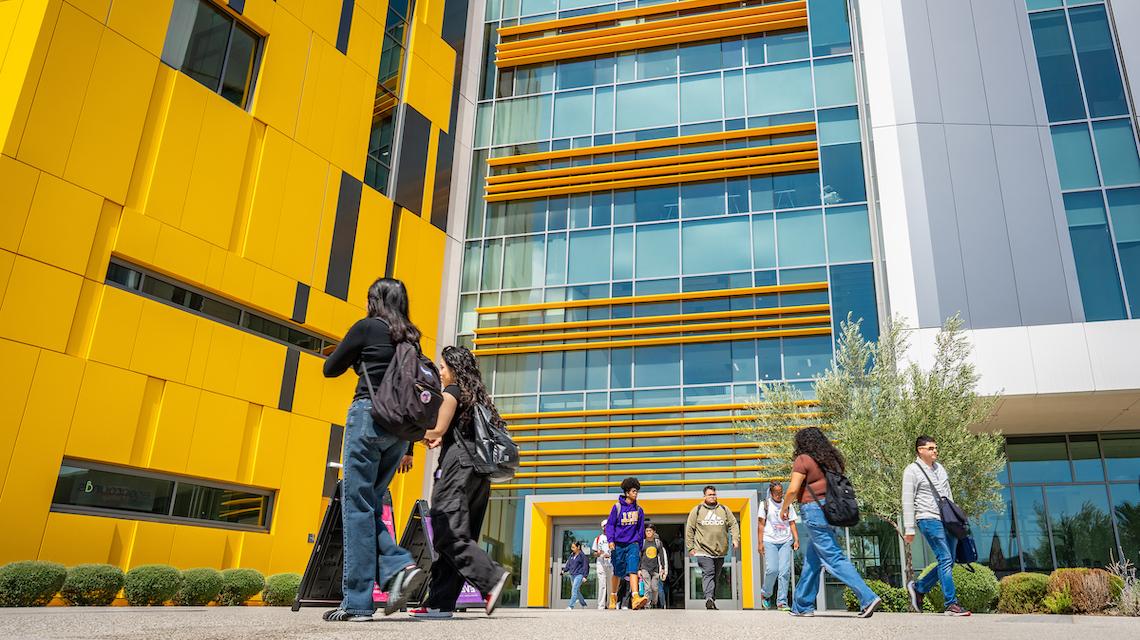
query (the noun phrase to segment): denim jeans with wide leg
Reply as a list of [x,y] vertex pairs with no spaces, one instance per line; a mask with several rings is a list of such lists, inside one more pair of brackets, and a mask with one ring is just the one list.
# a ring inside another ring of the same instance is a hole
[[569,604],[569,607],[573,608],[580,601],[583,607],[588,607],[588,603],[581,593],[581,586],[586,576],[576,575],[572,577],[572,592]]
[[765,569],[763,581],[762,595],[765,599],[771,597],[778,578],[778,589],[775,593],[777,606],[786,606],[788,601],[788,590],[793,558],[793,540],[781,543],[763,542],[765,549]]
[[937,561],[937,567],[920,577],[916,584],[916,591],[924,594],[932,590],[936,582],[940,580],[946,606],[957,603],[956,592],[952,576],[952,570],[954,562],[954,555],[951,549],[951,540],[956,544],[956,539],[948,535],[942,522],[934,519],[919,519],[916,524],[934,553]]
[[372,615],[375,610],[373,602],[373,582],[379,583],[382,588],[402,569],[413,562],[412,556],[394,541],[382,521],[382,499],[407,449],[407,443],[390,434],[374,423],[370,415],[371,403],[366,398],[351,403],[346,421],[343,457],[342,516],[344,535],[343,595],[341,608],[350,613],[360,615]]
[[815,611],[822,570],[826,568],[828,572],[851,589],[859,599],[862,609],[871,604],[877,597],[859,574],[856,568],[847,557],[837,539],[835,530],[826,520],[821,507],[822,501],[802,504],[800,524],[801,543],[805,551],[803,565],[791,608],[796,612]]

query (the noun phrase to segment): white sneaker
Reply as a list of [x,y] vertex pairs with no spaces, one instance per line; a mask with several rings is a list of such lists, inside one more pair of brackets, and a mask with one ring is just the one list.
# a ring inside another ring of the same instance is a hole
[[485,611],[488,616],[492,615],[497,607],[500,596],[510,576],[510,572],[504,571],[497,583],[487,595]]
[[413,618],[420,619],[451,619],[455,614],[451,611],[443,611],[439,609],[419,607],[421,608],[411,609],[410,608],[409,613]]

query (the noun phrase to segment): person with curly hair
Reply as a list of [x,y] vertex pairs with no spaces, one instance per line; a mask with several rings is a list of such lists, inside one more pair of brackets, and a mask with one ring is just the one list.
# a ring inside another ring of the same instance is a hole
[[[803,568],[794,593],[791,615],[799,617],[813,617],[823,567],[853,591],[859,599],[861,606],[858,618],[870,618],[881,604],[881,600],[868,586],[846,554],[837,539],[835,531],[827,521],[821,507],[827,488],[826,470],[835,473],[844,473],[846,469],[843,455],[819,428],[810,427],[797,431],[794,441],[793,467],[789,489],[780,509],[779,518],[788,521],[792,502],[800,502],[800,516],[806,540]],[[802,492],[806,488],[808,496]]]
[[440,367],[444,398],[435,427],[425,433],[425,441],[430,448],[440,448],[439,465],[436,471],[430,510],[433,535],[432,544],[438,556],[431,569],[428,597],[422,608],[411,612],[415,618],[450,618],[465,580],[485,595],[487,616],[494,612],[510,574],[495,562],[477,543],[490,496],[490,479],[475,472],[472,458],[474,407],[480,405],[489,409],[494,419],[502,420],[486,389],[475,356],[465,347],[448,346],[443,349]]

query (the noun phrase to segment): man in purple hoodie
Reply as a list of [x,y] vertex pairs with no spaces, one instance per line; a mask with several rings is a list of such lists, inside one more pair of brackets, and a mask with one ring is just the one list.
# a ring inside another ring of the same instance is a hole
[[637,609],[643,608],[649,599],[640,595],[638,587],[641,546],[644,536],[645,523],[644,512],[637,504],[636,500],[640,489],[640,482],[635,477],[628,477],[621,482],[622,494],[612,508],[606,524],[605,533],[609,542],[614,573],[612,583],[610,608],[616,608],[616,596],[622,575],[628,577],[632,599],[632,608]]

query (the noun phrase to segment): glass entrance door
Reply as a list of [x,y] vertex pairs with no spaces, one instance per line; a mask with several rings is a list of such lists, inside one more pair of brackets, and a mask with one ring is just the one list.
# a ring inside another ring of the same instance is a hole
[[561,573],[561,569],[571,556],[571,543],[576,540],[581,542],[590,568],[590,575],[582,584],[582,593],[591,607],[596,606],[597,588],[597,580],[595,563],[590,548],[596,536],[600,533],[598,523],[595,521],[588,524],[562,524],[554,526],[553,547],[551,554],[551,607],[555,609],[565,609],[569,604],[572,587],[571,575]]

